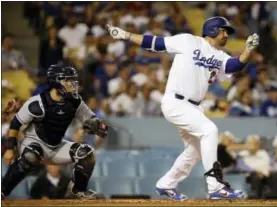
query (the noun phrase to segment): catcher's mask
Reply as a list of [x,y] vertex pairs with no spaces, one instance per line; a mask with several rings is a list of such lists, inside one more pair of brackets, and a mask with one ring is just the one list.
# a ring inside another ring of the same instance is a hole
[[79,90],[78,75],[75,69],[71,67],[64,67],[57,65],[53,65],[51,66],[50,66],[47,72],[47,78],[50,88],[54,88],[57,89],[58,93],[65,98],[70,97],[77,99],[79,98],[78,91]]

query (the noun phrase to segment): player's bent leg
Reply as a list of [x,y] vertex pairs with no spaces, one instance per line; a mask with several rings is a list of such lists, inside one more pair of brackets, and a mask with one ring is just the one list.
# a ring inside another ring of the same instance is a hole
[[9,168],[7,172],[2,180],[2,187],[1,192],[2,190],[2,196],[6,197],[7,196],[11,193],[14,188],[26,177],[30,171],[34,169],[39,164],[42,159],[43,155],[43,150],[41,146],[37,143],[32,143],[25,147],[21,155]]
[[71,147],[69,153],[73,161],[76,163],[73,172],[73,181],[72,194],[79,198],[84,199],[102,199],[105,197],[102,195],[98,194],[94,191],[87,188],[88,187],[88,183],[93,171],[95,164],[95,160],[93,152],[93,148],[89,145],[85,144],[74,143]]
[[194,139],[196,138],[189,137],[188,139],[184,139],[185,145],[185,149],[178,157],[169,171],[161,178],[159,180],[156,185],[156,192],[161,195],[164,195],[168,197],[173,200],[177,200],[182,201],[187,199],[187,196],[180,192],[176,190],[178,183],[182,182],[186,177],[188,177],[191,171],[195,165],[199,162],[201,158],[200,153],[200,146],[199,139]]
[[[171,98],[166,103],[162,105],[162,110],[165,117],[168,121],[187,131],[191,135],[200,139],[200,144],[202,161],[205,171],[207,172],[213,168],[213,164],[217,161],[217,156],[218,134],[218,130],[214,123],[205,116],[201,108],[193,106],[193,105],[185,101],[177,101]],[[214,193],[219,191],[225,187],[225,185],[219,182],[213,177],[208,176],[207,179],[208,189],[209,193]]]

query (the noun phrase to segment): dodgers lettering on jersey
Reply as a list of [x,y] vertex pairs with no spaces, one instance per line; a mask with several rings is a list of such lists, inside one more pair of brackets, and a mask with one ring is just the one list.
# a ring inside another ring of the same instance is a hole
[[207,58],[203,56],[202,55],[200,50],[198,49],[196,50],[194,50],[193,53],[194,54],[193,59],[195,61],[195,65],[209,69],[209,71],[212,71],[212,69],[216,69],[220,70],[220,68],[222,65],[222,61],[215,58],[214,59],[214,55],[210,56],[212,57]]
[[225,67],[226,63],[230,56],[224,52],[213,47],[203,38],[189,34],[182,34],[170,37],[165,37],[164,39],[167,52],[175,54],[175,56],[170,70],[167,84],[166,89],[166,93],[177,93],[187,98],[192,100],[199,101],[203,100],[208,90],[209,85],[212,84],[218,77],[220,80],[228,78],[232,75],[228,74],[225,74]]

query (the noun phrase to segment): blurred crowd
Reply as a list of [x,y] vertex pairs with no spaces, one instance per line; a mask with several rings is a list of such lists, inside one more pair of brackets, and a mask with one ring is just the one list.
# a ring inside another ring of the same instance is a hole
[[218,151],[218,158],[224,170],[224,173],[245,173],[245,178],[249,188],[249,193],[248,198],[277,198],[277,134],[273,141],[267,138],[264,138],[257,135],[250,135],[246,138],[244,142],[239,141],[231,132],[226,131],[221,133],[219,142]]
[[[128,2],[124,3],[118,2],[25,2],[24,14],[33,29],[40,37],[39,66],[38,70],[32,70],[23,55],[14,48],[14,40],[13,35],[7,33],[2,36],[2,70],[11,70],[23,67],[38,84],[31,94],[38,94],[47,88],[46,81],[46,70],[50,65],[62,62],[78,69],[80,80],[80,93],[93,110],[102,117],[111,116],[161,116],[160,103],[165,87],[173,56],[163,53],[154,53],[140,49],[126,41],[115,41],[108,35],[104,25],[108,23],[118,26],[130,32],[166,36],[174,35],[180,33],[194,33],[190,26],[194,22],[189,22],[184,13],[184,9],[195,8],[204,9],[206,17],[218,15],[228,18],[237,30],[236,35],[229,38],[238,39],[244,39],[250,34],[257,31],[261,36],[261,46],[243,72],[235,75],[229,81],[217,82],[210,87],[208,95],[202,105],[207,115],[215,117],[236,116],[256,116],[277,117],[277,87],[276,76],[277,72],[276,65],[276,40],[274,36],[277,24],[276,3],[251,3],[231,2],[219,3],[209,2],[205,3],[189,2]],[[225,50],[236,57],[240,51],[229,51]],[[4,82],[1,87],[8,87],[8,83]]]

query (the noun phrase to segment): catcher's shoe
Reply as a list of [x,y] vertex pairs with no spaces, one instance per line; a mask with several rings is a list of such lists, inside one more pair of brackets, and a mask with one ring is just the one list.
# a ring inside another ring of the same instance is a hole
[[214,192],[215,193],[210,193],[209,196],[210,199],[240,199],[244,197],[244,195],[243,191],[239,190],[233,190],[233,189],[226,186],[224,187],[218,191]]
[[172,200],[181,201],[187,200],[188,198],[187,196],[179,192],[175,189],[167,189],[157,188],[156,186],[156,191],[158,194],[162,196],[163,195],[167,196],[168,197]]
[[90,200],[105,199],[105,196],[102,194],[100,194],[90,189],[86,190],[88,191],[73,193],[75,192],[71,192],[71,196],[70,194],[69,197],[77,198],[85,200]]

